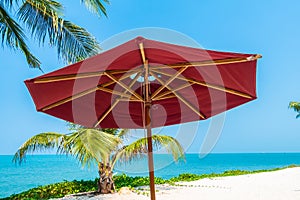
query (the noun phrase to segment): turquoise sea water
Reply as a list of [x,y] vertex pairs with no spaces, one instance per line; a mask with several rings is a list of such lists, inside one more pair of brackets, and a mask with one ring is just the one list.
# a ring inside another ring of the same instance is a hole
[[[42,185],[69,180],[93,179],[97,177],[97,168],[93,166],[89,169],[83,168],[73,158],[61,155],[38,155],[28,156],[26,162],[21,165],[12,163],[12,156],[0,155],[0,198],[8,196],[14,193],[19,193],[23,191],[37,186]],[[224,171],[234,169],[249,170],[268,169],[286,166],[293,164],[300,164],[300,153],[278,153],[258,154],[255,153],[251,154],[211,154],[201,159],[198,154],[187,154],[185,162],[174,163],[171,156],[163,154],[158,155],[154,155],[155,169],[155,176],[159,177],[168,178],[184,173],[193,173],[197,174],[210,173],[220,173]],[[125,173],[134,176],[140,175],[147,176],[147,158],[135,161],[130,164],[122,165],[118,164],[116,167],[116,173]]]

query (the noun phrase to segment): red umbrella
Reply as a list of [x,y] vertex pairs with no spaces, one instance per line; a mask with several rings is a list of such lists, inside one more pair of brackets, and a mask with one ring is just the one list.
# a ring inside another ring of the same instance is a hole
[[205,119],[250,101],[256,99],[256,61],[262,56],[255,54],[245,54],[213,51],[176,45],[138,37],[121,45],[90,58],[50,73],[25,81],[36,106],[37,110],[71,122],[83,125],[87,127],[147,129],[148,147],[148,159],[150,182],[151,199],[155,199],[153,158],[152,149],[151,128],[188,122]]

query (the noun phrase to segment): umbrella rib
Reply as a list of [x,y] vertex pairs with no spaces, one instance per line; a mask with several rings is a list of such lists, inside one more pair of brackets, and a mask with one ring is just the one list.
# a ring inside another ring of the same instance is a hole
[[[118,79],[119,81],[122,80],[123,80],[133,75],[133,74],[141,72],[142,70],[141,68],[137,68],[139,69],[132,70],[128,72],[127,72]],[[112,81],[102,84],[103,87],[106,87],[111,85],[115,83],[115,81]]]
[[[42,107],[42,111],[45,111],[50,109],[61,105],[70,101],[74,100],[83,96],[91,93],[97,91],[95,90],[100,90],[114,94],[117,94],[121,96],[126,96],[133,100],[137,100],[142,101],[141,99],[136,99],[131,96],[126,94],[127,93],[122,93],[105,88],[106,87],[116,82],[114,81],[104,84],[101,86],[98,85],[98,86],[84,91],[61,100],[44,107],[43,109]],[[121,77],[120,80],[127,78],[133,74],[138,72],[138,74],[140,73],[141,69],[137,69],[139,70],[133,70],[132,72]],[[44,82],[39,82],[42,83],[46,83]],[[47,81],[49,81],[48,79]]]
[[[166,91],[158,95],[154,98],[151,100],[158,100],[165,99],[165,96],[170,96],[168,95],[172,93],[173,92],[169,90],[167,91]],[[177,91],[193,85],[195,83],[188,83],[184,84],[178,87],[173,89],[173,91]]]
[[175,75],[170,77],[168,81],[167,79],[167,82],[166,82],[151,95],[151,99],[155,98],[162,90],[166,87],[174,80],[184,72],[188,67],[186,66],[182,68],[178,71],[177,72]]
[[142,102],[143,100],[144,99],[129,87],[125,85],[125,84],[120,81],[116,80],[118,79],[111,74],[106,72],[104,74],[114,81],[122,87],[133,95],[137,98],[141,100]]
[[[64,81],[77,79],[86,78],[90,78],[100,76],[104,74],[106,72],[102,71],[99,71],[101,72],[96,72],[80,73],[76,74],[62,75],[49,77],[39,78],[34,79],[34,83],[47,83],[51,82]],[[110,74],[117,74],[129,72],[125,70],[112,70],[111,69]],[[138,68],[137,72],[139,70]]]
[[225,59],[209,60],[196,62],[192,62],[173,64],[167,64],[159,66],[154,66],[150,68],[155,69],[163,69],[167,68],[168,69],[173,68],[190,67],[194,67],[209,66],[216,65],[229,64],[246,62],[253,61],[258,59],[262,57],[261,55],[257,54],[255,55],[253,55],[246,58],[229,58]]
[[[199,81],[194,80],[189,78],[177,77],[177,79],[190,82],[191,83],[192,83],[203,86],[214,89],[225,92],[236,95],[242,97],[250,99],[254,98],[250,95],[236,90],[231,89],[216,85]],[[164,72],[160,71],[162,70],[151,69],[153,72],[165,75],[170,77],[174,75]]]
[[[94,127],[97,127],[105,118],[112,110],[117,104],[120,101],[124,101],[124,100],[128,101],[130,99],[116,98],[115,99],[112,105],[111,106],[97,122],[95,123]],[[134,78],[129,85],[129,89],[130,88],[135,84],[137,80],[140,76],[141,72],[138,72]],[[124,93],[121,94],[125,94],[128,95],[125,93],[129,92],[126,88],[123,89],[125,89]],[[137,99],[133,99],[133,101],[142,101],[144,100]]]
[[[172,89],[168,84],[166,87],[168,89],[179,99],[188,107],[199,116],[204,119],[206,119],[205,115],[202,113],[189,102],[177,92]],[[164,83],[155,73],[151,72],[149,73],[153,76],[163,85]]]
[[69,102],[75,99],[79,98],[83,96],[91,93],[96,91],[98,88],[99,87],[94,87],[74,95],[63,99],[49,105],[42,108],[41,110],[44,111],[48,110],[61,105],[65,103]]
[[134,99],[122,98],[123,97],[119,98],[119,101],[124,101],[124,102],[128,101],[133,102],[144,102],[138,99]]
[[[169,94],[159,95],[161,96],[154,98],[156,99],[151,99],[154,101],[167,99],[174,98],[177,96],[175,95],[170,91],[170,93]],[[174,90],[176,90],[175,88]]]
[[139,47],[142,58],[143,63],[145,64],[146,62],[146,58],[144,48],[143,43],[139,43]]
[[113,94],[120,95],[118,96],[122,97],[124,96],[129,98],[130,99],[138,101],[142,101],[138,99],[131,95],[117,91],[109,89],[104,87],[98,86],[98,90],[99,90]]
[[[104,91],[109,92],[113,94],[117,94],[121,96],[119,97],[125,96],[129,98],[128,100],[131,101],[131,100],[136,101],[143,101],[131,95],[127,94],[125,94],[129,91],[127,90],[126,90],[122,92],[120,92],[106,88],[108,86],[112,84],[110,84],[111,82],[115,83],[115,81],[112,81],[108,83],[101,85],[104,87],[98,87],[98,89]],[[138,72],[131,73],[123,76],[118,80],[122,80],[125,79],[124,77],[128,78],[129,77],[133,74],[136,73],[135,77],[134,78],[129,85],[129,88],[131,88],[135,83],[140,76],[141,72],[141,70]],[[126,100],[124,99],[122,99],[122,100]],[[121,101],[121,97],[120,99]]]
[[63,104],[71,101],[86,95],[96,91],[99,90],[113,94],[119,95],[121,97],[125,96],[126,97],[135,101],[142,101],[132,96],[125,93],[123,93],[106,88],[99,86],[96,87],[92,88],[79,93],[69,97],[63,99],[54,103],[44,107],[43,109],[42,107],[42,111],[45,111],[61,105]]
[[[135,84],[138,79],[139,78],[140,78],[142,72],[141,71],[137,73],[130,83],[128,87],[130,88]],[[138,98],[127,99],[119,98],[120,102],[122,99],[122,101],[127,100],[137,101],[141,102],[142,101],[143,103],[143,100],[137,99]],[[124,94],[128,95],[126,93],[130,91],[126,90],[125,89]],[[132,97],[131,94],[130,96]]]
[[97,127],[105,118],[114,108],[118,103],[119,101],[119,99],[115,99],[115,101],[114,102],[104,114],[104,116],[103,114],[99,120],[98,120],[94,126],[95,127]]

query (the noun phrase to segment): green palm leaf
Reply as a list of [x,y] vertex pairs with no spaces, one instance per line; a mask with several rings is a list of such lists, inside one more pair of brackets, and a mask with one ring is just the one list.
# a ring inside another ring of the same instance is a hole
[[290,102],[289,104],[289,108],[294,109],[294,111],[298,112],[299,114],[295,117],[298,118],[300,117],[300,102]]
[[55,39],[54,42],[57,46],[58,50],[58,54],[65,60],[69,62],[76,62],[85,58],[95,55],[99,53],[100,49],[99,45],[95,38],[88,33],[85,29],[78,26],[69,21],[63,21],[61,28],[58,33],[58,35]]
[[98,162],[107,161],[111,152],[116,149],[120,141],[118,138],[110,134],[100,131],[96,129],[91,129],[81,128],[77,131],[66,135],[58,133],[41,133],[32,137],[25,142],[18,150],[15,154],[13,160],[15,162],[19,161],[20,164],[25,158],[26,154],[39,151],[44,151],[48,149],[57,149],[57,153],[62,154],[69,154],[74,156],[83,164],[81,165],[89,164],[95,161]]
[[23,144],[21,146],[15,154],[13,158],[14,163],[15,162],[19,162],[20,163],[25,160],[26,156],[26,154],[38,151],[44,151],[48,149],[50,149],[59,148],[62,144],[66,135],[58,133],[48,132],[46,133],[41,133],[32,137],[29,139]]
[[122,139],[123,139],[131,132],[127,129],[123,129],[119,130],[119,131],[117,135],[117,137],[121,138]]
[[67,139],[67,143],[70,148],[68,151],[78,159],[82,164],[82,165],[89,164],[95,161],[100,162],[106,162],[109,158],[110,152],[116,149],[120,141],[114,136],[110,134],[94,129],[82,129],[82,130],[71,135]]
[[[13,4],[13,0],[2,0],[2,3],[3,5],[9,7],[7,8],[11,8]],[[18,0],[14,0],[16,1]]]
[[[58,20],[61,15],[63,9],[61,4],[57,2],[53,1],[45,0],[26,0],[20,7],[17,13],[17,15],[20,21],[24,22],[26,26],[30,31],[32,35],[40,44],[44,44],[46,36],[53,37],[53,33],[57,32],[58,28]],[[54,42],[50,41],[51,45]]]
[[[40,69],[40,62],[30,51],[26,43],[26,38],[22,28],[28,28],[32,38],[38,41],[39,45],[43,45],[47,43],[57,48],[58,57],[68,63],[72,63],[77,62],[83,59],[97,54],[100,50],[99,44],[94,37],[83,28],[78,26],[71,22],[64,19],[63,16],[63,8],[62,4],[55,0],[0,0],[0,44],[5,45],[13,49],[21,50],[25,56],[28,64],[31,67]],[[110,2],[107,0],[81,0],[90,11],[100,16],[103,14],[107,15],[104,5]],[[12,17],[8,15],[8,11],[12,13],[16,13],[17,21]],[[16,22],[18,21],[24,23],[25,27],[21,26]]]
[[[112,166],[114,166],[116,162],[116,161],[120,160],[122,162],[129,162],[133,160],[134,159],[139,159],[147,155],[148,150],[147,149],[147,138],[141,138],[127,146],[125,146],[117,151],[117,152],[112,158]],[[159,148],[163,147],[166,151],[172,154],[175,161],[177,161],[181,158],[184,158],[184,151],[182,147],[178,141],[174,138],[170,136],[162,135],[153,135],[152,138],[154,148]]]
[[49,38],[50,45],[57,46],[58,57],[70,63],[76,62],[81,59],[97,54],[100,50],[99,45],[95,38],[91,35],[83,28],[76,25],[69,21],[64,20],[61,16],[62,10],[62,5],[56,1],[44,0],[26,0],[22,5],[18,11],[18,15],[19,19],[25,23],[27,28],[28,28],[33,36],[37,40],[42,44],[44,43],[46,38]]
[[104,1],[98,0],[81,0],[81,2],[83,2],[87,8],[89,10],[94,13],[95,13],[99,16],[101,16],[101,14],[105,14],[103,15],[107,16],[106,8],[105,8],[103,3],[101,2],[108,3],[110,2],[107,0],[102,0]]
[[36,68],[40,68],[40,63],[38,59],[33,55],[30,52],[30,51],[25,42],[26,38],[21,27],[20,27],[18,23],[11,18],[4,8],[2,3],[0,1],[0,42],[3,47],[5,45],[13,49],[19,49],[23,52],[30,67]]

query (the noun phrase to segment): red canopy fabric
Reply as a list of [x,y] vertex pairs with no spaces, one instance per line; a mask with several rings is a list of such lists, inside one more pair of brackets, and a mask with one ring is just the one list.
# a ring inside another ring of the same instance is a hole
[[144,70],[143,66],[146,58],[149,68],[149,76],[151,103],[151,127],[158,127],[206,119],[220,113],[252,100],[256,99],[256,62],[259,56],[255,54],[246,54],[214,51],[170,44],[138,37],[112,49],[85,60],[30,80],[26,80],[25,83],[34,101],[37,110],[65,120],[89,127],[114,128],[144,128],[144,89],[143,84],[144,80]]

